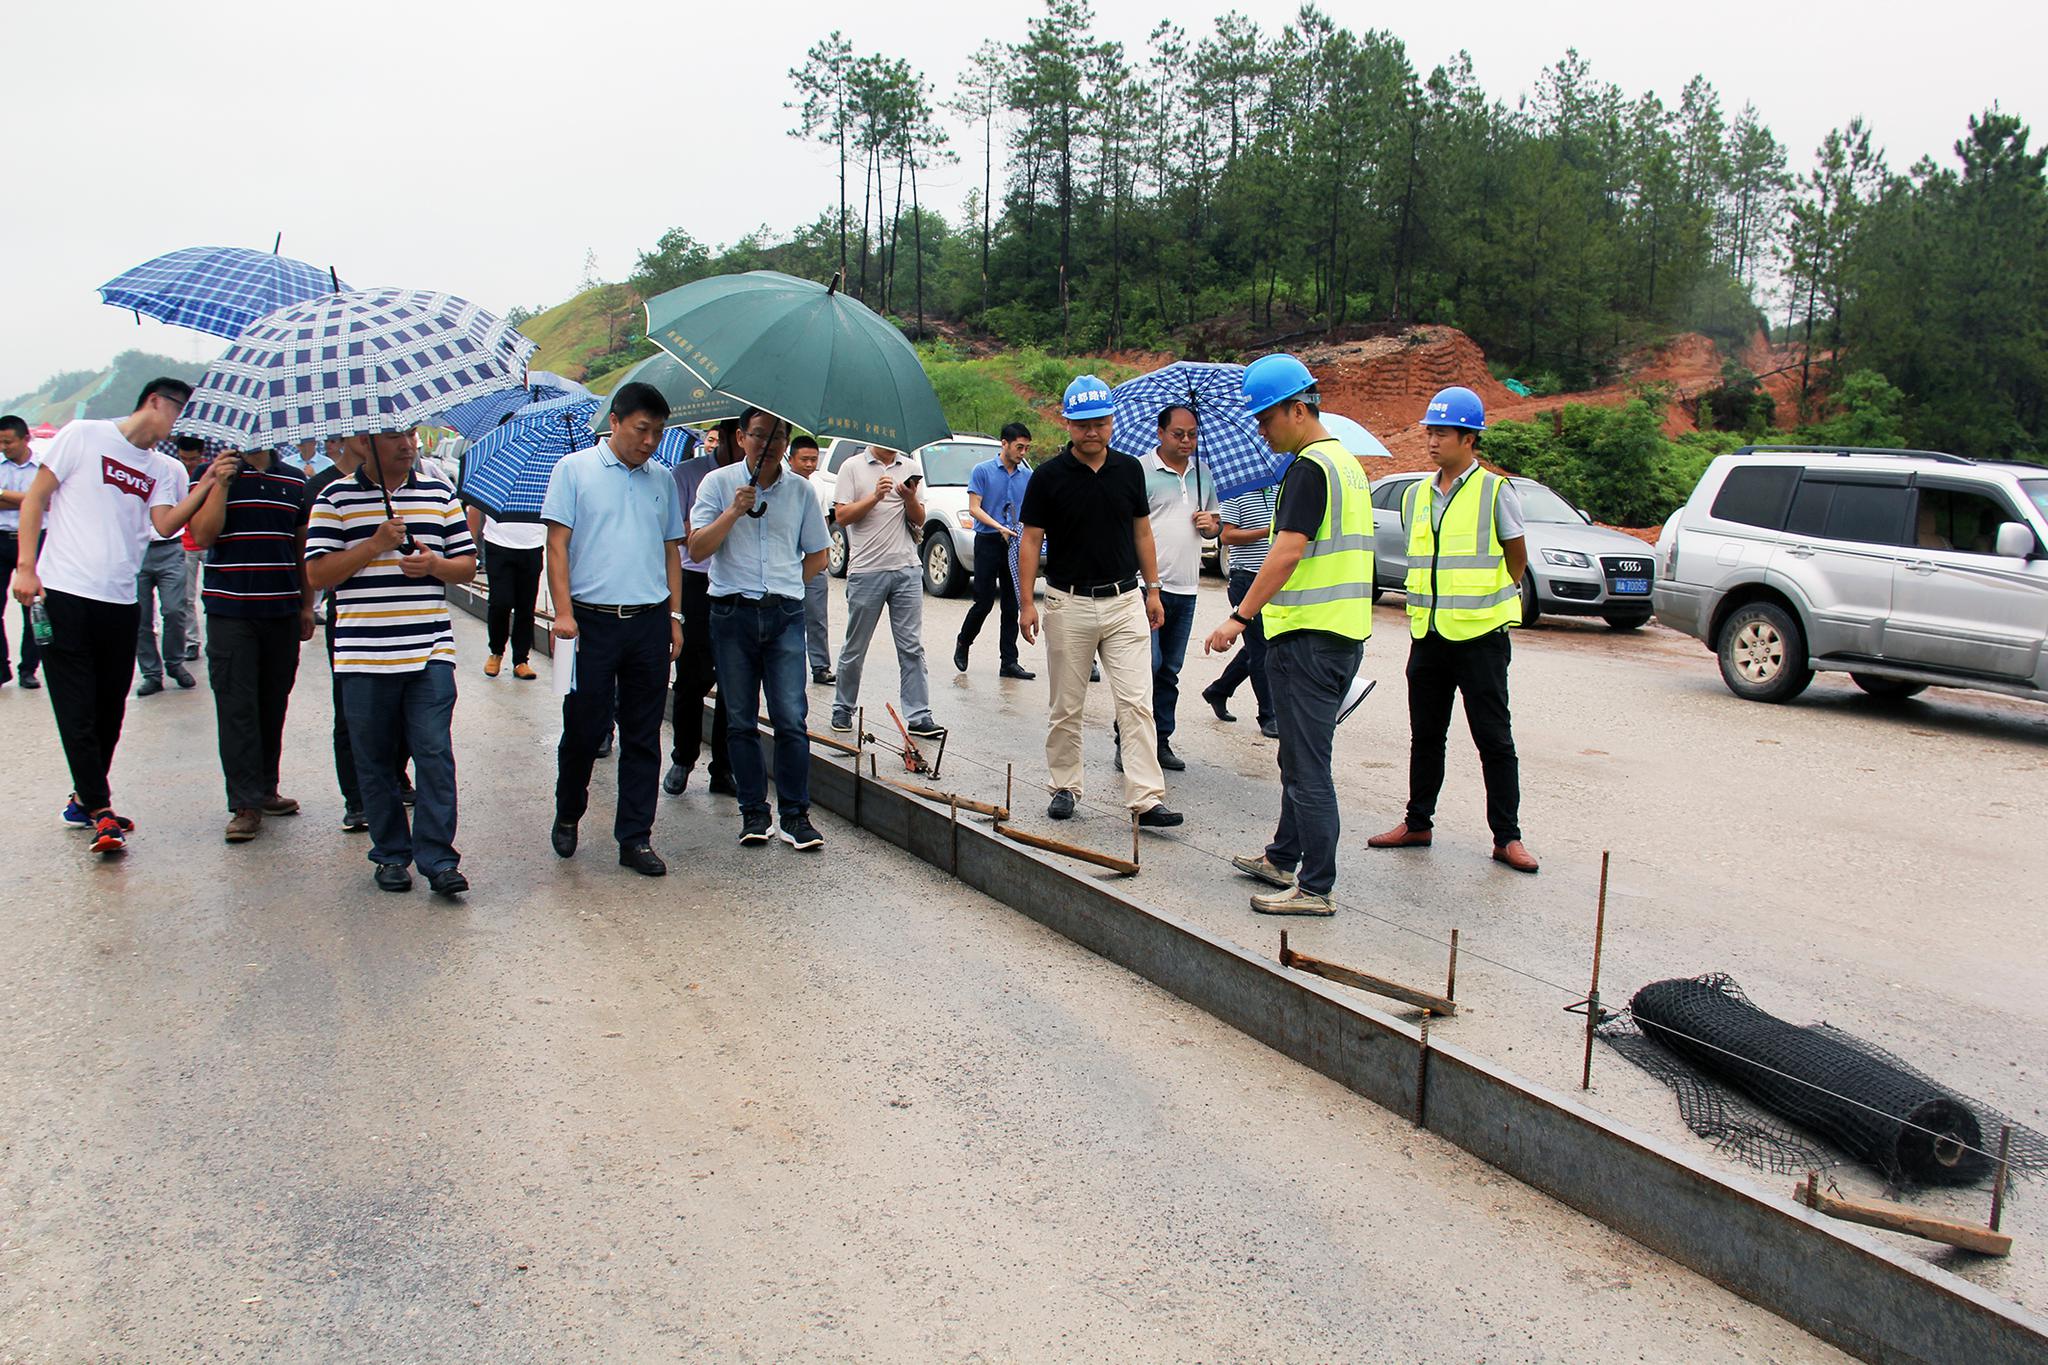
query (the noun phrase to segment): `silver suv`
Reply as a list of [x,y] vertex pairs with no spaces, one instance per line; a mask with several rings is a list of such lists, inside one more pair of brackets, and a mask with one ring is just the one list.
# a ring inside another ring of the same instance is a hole
[[1771,702],[1790,700],[1805,689],[1816,670],[1845,670],[1864,692],[1902,699],[1933,685],[1982,689],[2048,700],[2048,467],[1974,461],[1936,452],[1854,448],[1748,447],[1714,460],[1689,499],[1662,529],[1653,607],[1660,622],[1701,640],[1717,652],[1725,684],[1740,698]]

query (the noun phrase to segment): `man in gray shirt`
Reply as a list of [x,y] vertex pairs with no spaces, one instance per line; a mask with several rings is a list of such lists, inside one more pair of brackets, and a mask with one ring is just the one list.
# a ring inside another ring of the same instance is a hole
[[846,461],[838,473],[833,516],[847,535],[846,633],[838,665],[831,728],[840,733],[851,732],[865,656],[885,606],[889,613],[899,666],[901,702],[906,726],[913,736],[933,739],[944,733],[932,715],[922,637],[922,576],[914,531],[926,518],[920,496],[922,469],[914,458],[882,446],[872,446]]

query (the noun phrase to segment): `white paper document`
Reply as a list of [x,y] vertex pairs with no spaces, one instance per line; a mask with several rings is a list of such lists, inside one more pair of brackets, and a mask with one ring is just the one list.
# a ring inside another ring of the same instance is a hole
[[1340,724],[1349,717],[1375,688],[1376,684],[1375,680],[1365,677],[1362,673],[1351,682],[1341,703],[1336,720]]
[[576,639],[557,637],[553,642],[552,666],[556,694],[565,696],[575,689],[575,678]]

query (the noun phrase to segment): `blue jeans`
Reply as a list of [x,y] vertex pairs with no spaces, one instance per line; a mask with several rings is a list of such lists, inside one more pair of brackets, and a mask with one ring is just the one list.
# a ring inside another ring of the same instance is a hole
[[1340,704],[1362,661],[1363,644],[1316,631],[1294,630],[1268,642],[1266,660],[1280,735],[1281,811],[1276,832],[1264,855],[1278,868],[1297,871],[1301,890],[1328,897],[1335,882],[1340,813],[1332,772],[1334,735]]
[[[418,670],[386,674],[346,673],[339,676],[357,776],[373,843],[368,856],[373,863],[403,865],[415,862],[427,876],[458,865],[461,856],[452,844],[457,822],[456,777],[450,730],[457,685],[453,663],[433,662]],[[415,769],[416,801],[409,826],[398,783],[408,743]]]
[[1180,594],[1161,591],[1165,619],[1161,627],[1152,633],[1153,706],[1156,729],[1161,742],[1169,739],[1175,728],[1175,714],[1178,696],[1178,680],[1195,620],[1198,598],[1193,594]]
[[774,738],[774,775],[782,818],[808,815],[809,744],[807,730],[805,611],[803,599],[770,596],[757,600],[738,597],[712,598],[710,605],[710,631],[720,694],[726,706],[729,729],[728,755],[743,817],[768,814],[767,788],[757,720],[764,691]]

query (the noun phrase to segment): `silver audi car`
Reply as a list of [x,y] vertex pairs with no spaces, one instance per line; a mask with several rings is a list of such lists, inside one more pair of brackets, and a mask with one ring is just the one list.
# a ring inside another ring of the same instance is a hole
[[[1525,478],[1509,478],[1523,507],[1529,562],[1522,586],[1523,625],[1534,624],[1542,614],[1595,616],[1617,630],[1636,630],[1651,618],[1654,565],[1653,548],[1628,534],[1597,525],[1547,486]],[[1390,475],[1371,484],[1375,527],[1375,601],[1384,590],[1401,590],[1406,575],[1408,535],[1402,517],[1407,490],[1427,474],[1411,472]]]

